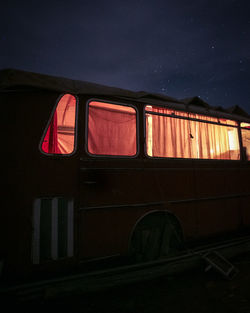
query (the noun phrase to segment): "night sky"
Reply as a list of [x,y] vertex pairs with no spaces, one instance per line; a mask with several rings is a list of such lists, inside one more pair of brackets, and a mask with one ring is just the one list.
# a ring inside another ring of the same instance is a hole
[[0,17],[0,68],[13,68],[93,82],[138,91],[161,93],[180,99],[189,97],[198,96],[211,105],[227,107],[239,105],[250,114],[250,0],[128,0],[120,1],[116,0],[48,1],[10,1],[1,4]]

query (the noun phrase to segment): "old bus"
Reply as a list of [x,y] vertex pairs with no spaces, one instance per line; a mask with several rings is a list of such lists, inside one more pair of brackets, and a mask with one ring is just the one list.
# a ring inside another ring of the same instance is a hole
[[250,116],[239,107],[229,110],[211,107],[197,97],[184,101],[162,95],[137,92],[17,70],[7,69],[1,71],[0,94],[3,122],[2,140],[3,192],[0,223],[0,241],[1,279],[27,279],[41,273],[53,273],[71,268],[77,269],[94,260],[128,256],[136,262],[155,260],[172,255],[187,244],[231,234],[236,236],[250,230]]

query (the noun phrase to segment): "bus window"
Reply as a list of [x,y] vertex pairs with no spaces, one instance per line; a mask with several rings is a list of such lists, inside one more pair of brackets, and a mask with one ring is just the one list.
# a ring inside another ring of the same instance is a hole
[[241,128],[242,140],[243,147],[247,150],[246,151],[247,160],[250,160],[250,124],[248,123],[241,123],[241,127],[245,127],[243,128]]
[[[196,114],[190,114],[186,112],[181,112],[168,109],[150,106],[146,106],[145,114],[146,122],[146,147],[147,155],[153,157],[187,158],[212,159],[219,159],[240,160],[240,155],[239,142],[238,137],[237,124],[233,121],[219,119],[212,117],[203,116]],[[199,121],[192,120],[199,119]]]
[[69,94],[65,94],[59,101],[52,117],[48,126],[44,137],[42,143],[42,151],[47,154],[69,154],[73,153],[75,146],[75,139],[76,117],[76,98]]
[[88,107],[88,135],[87,142],[88,152],[95,155],[125,156],[135,156],[137,152],[136,110],[133,107],[113,104],[104,102],[94,101],[90,101]]

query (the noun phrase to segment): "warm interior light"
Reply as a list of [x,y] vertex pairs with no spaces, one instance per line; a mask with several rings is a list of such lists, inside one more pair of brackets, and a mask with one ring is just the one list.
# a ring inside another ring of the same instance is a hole
[[241,125],[241,127],[249,128],[250,130],[250,123],[246,123],[242,122]]
[[229,144],[230,150],[238,150],[239,148],[238,136],[238,132],[236,128],[228,130],[228,134]]
[[[152,115],[148,114],[146,114],[147,128],[148,130],[146,136],[147,134],[147,154],[150,156],[152,156]],[[147,106],[147,109],[150,110],[152,109],[152,106]]]
[[[173,113],[173,111],[165,108],[152,106],[146,106],[146,137],[147,153],[149,156],[162,157],[185,158],[218,159],[240,159],[238,133],[237,128],[231,127],[237,123],[230,120],[221,119],[219,124],[217,118],[179,111],[174,111],[174,116],[179,116],[183,118],[168,116]],[[205,122],[203,122],[186,119],[182,117],[192,118],[196,118]],[[156,114],[151,114],[151,112],[158,113]]]
[[42,146],[42,150],[46,153],[53,154],[68,154],[72,153],[74,149],[75,135],[75,130],[76,108],[76,101],[75,97],[69,94],[65,94],[60,100],[57,105],[56,109],[52,117],[43,140]]
[[92,101],[89,103],[88,114],[88,150],[90,154],[103,155],[132,156],[136,155],[137,149],[136,134],[137,130],[136,125],[136,110],[132,106],[118,105],[110,103],[96,101]]
[[250,159],[250,123],[241,123],[241,127],[245,127],[241,129],[242,141],[244,149],[245,147],[246,152],[246,156],[249,161]]

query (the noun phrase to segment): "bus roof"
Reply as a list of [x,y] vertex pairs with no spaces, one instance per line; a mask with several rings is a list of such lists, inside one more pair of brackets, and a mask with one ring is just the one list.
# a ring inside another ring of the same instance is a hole
[[178,99],[161,94],[155,93],[150,93],[143,91],[133,91],[89,82],[76,80],[26,71],[14,69],[4,69],[0,71],[0,91],[17,90],[31,88],[55,91],[66,93],[70,93],[78,95],[83,94],[94,96],[109,96],[122,99],[128,99],[143,102],[148,104],[161,105],[166,106],[173,109],[221,117],[248,122],[250,121],[250,115],[238,106],[235,106],[227,109],[220,107],[213,107],[200,98],[199,97],[195,97],[183,99]]
[[59,77],[36,73],[13,69],[5,69],[0,71],[0,90],[5,89],[16,87],[31,87],[50,90],[53,90],[61,92],[66,92],[76,94],[90,94],[101,95],[116,96],[132,98],[139,99],[139,98],[152,97],[159,98],[163,100],[173,102],[180,103],[182,102],[178,100],[161,94],[151,94],[142,91],[136,92],[124,89],[89,82],[70,79],[62,77]]

